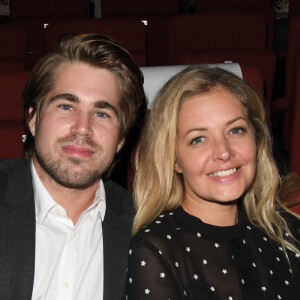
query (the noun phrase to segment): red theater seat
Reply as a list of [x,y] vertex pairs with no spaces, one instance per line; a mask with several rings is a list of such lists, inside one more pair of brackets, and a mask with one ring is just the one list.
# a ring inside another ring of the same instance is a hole
[[104,34],[113,37],[123,45],[132,55],[139,66],[147,66],[147,45],[146,30],[144,25],[141,21],[132,19],[102,18],[104,19],[83,19],[55,22],[51,23],[46,29],[46,43],[48,49],[54,49],[59,38],[65,34],[93,33]]

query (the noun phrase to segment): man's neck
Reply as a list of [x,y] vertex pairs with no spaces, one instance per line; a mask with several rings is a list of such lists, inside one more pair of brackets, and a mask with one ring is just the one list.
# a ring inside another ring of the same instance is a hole
[[72,188],[66,187],[60,184],[53,179],[49,174],[44,171],[40,165],[33,160],[36,171],[41,181],[49,193],[55,201],[65,209],[68,216],[73,222],[74,226],[76,224],[79,218],[83,212],[91,206],[94,201],[96,192],[99,184],[99,181],[98,181],[87,187],[82,189]]

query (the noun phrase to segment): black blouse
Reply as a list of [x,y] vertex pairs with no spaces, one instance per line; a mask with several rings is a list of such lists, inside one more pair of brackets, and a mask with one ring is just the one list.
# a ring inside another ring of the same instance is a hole
[[[165,212],[147,227],[142,228],[138,234],[132,239],[129,252],[128,278],[126,296],[128,300],[139,299],[171,300],[184,299],[222,299],[226,300],[249,299],[300,299],[300,256],[288,250],[289,263],[281,246],[272,240],[261,230],[250,223],[243,209],[239,208],[239,220],[237,225],[226,227],[221,227],[205,224],[199,219],[190,215],[180,207],[172,212]],[[300,222],[288,214],[286,220],[296,238],[299,239]]]

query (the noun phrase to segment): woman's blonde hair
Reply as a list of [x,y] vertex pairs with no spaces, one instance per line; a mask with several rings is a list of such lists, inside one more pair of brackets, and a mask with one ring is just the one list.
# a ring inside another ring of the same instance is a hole
[[140,141],[136,156],[136,174],[134,184],[135,201],[137,210],[134,226],[134,234],[142,227],[148,224],[164,211],[174,209],[181,205],[184,197],[184,188],[182,175],[175,172],[177,129],[177,121],[181,103],[184,99],[210,92],[214,89],[221,88],[235,96],[245,108],[255,133],[257,149],[257,159],[256,174],[252,185],[245,193],[241,199],[251,222],[265,230],[268,235],[286,248],[299,252],[294,245],[284,238],[286,232],[291,234],[283,218],[276,211],[279,207],[288,210],[279,199],[278,192],[280,188],[280,177],[271,151],[271,140],[264,107],[261,99],[255,91],[245,82],[235,75],[222,69],[195,65],[187,68],[170,79],[161,90],[156,98]]

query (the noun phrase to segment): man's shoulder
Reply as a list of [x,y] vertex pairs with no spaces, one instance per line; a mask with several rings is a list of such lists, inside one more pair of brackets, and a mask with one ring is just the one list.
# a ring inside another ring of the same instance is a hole
[[17,169],[21,168],[25,168],[29,167],[30,164],[29,161],[21,158],[7,158],[9,159],[4,159],[0,160],[0,172],[9,173]]

